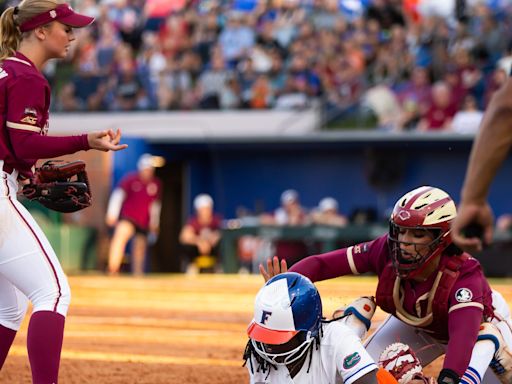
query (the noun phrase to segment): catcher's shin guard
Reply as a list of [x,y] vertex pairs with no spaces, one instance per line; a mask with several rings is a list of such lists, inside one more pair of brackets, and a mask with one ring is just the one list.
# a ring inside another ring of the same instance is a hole
[[336,318],[344,316],[343,321],[352,328],[361,329],[362,333],[361,338],[364,338],[366,332],[370,329],[371,321],[376,309],[376,305],[374,297],[363,296],[358,298],[346,306],[335,310],[332,318]]
[[477,340],[489,340],[493,342],[495,346],[495,352],[492,360],[489,366],[494,372],[502,384],[512,384],[512,353],[509,346],[506,343],[499,329],[492,323],[487,322],[482,324],[481,325]]

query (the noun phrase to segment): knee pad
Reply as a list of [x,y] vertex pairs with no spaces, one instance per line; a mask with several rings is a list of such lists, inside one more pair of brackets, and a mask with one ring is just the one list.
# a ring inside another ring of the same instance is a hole
[[491,323],[487,322],[486,323],[482,323],[480,329],[477,340],[489,340],[493,342],[495,347],[495,352],[493,357],[489,366],[497,376],[501,383],[506,384],[512,383],[512,353],[509,346],[506,343],[498,327]]
[[[363,326],[365,331],[369,331],[371,324],[371,320],[375,312],[376,308],[376,304],[374,298],[372,297],[363,296],[358,298],[346,306],[338,309],[334,311],[333,318],[344,316],[345,322],[350,326]],[[364,334],[360,337],[363,338]]]

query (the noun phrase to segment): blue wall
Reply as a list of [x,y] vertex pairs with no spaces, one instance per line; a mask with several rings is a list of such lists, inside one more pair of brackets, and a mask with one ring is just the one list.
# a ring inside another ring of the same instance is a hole
[[113,158],[112,181],[111,190],[115,187],[122,177],[126,175],[129,172],[133,172],[137,171],[137,163],[140,156],[145,153],[151,153],[152,148],[145,140],[145,139],[133,137],[123,137],[122,142],[129,145],[127,149],[113,153]]
[[[421,185],[432,185],[445,189],[457,202],[471,146],[470,139],[454,142],[430,141],[390,142],[319,142],[183,144],[145,144],[135,140],[123,159],[116,157],[115,175],[122,174],[121,169],[132,165],[143,151],[165,156],[167,161],[182,164],[185,169],[185,216],[192,212],[191,200],[199,193],[210,193],[216,202],[216,210],[228,218],[235,217],[237,207],[243,206],[253,211],[271,211],[279,206],[280,193],[284,190],[292,187],[299,192],[304,206],[313,208],[321,198],[329,195],[338,199],[342,213],[349,214],[357,207],[372,207],[377,209],[381,217],[385,217],[398,198],[406,192]],[[491,191],[491,200],[496,214],[512,211],[512,183],[507,182],[512,174],[512,163],[509,158],[495,181]],[[372,165],[368,155],[369,150],[384,151],[385,155],[377,163],[401,170],[399,180],[386,188],[377,188],[370,183],[368,175]]]

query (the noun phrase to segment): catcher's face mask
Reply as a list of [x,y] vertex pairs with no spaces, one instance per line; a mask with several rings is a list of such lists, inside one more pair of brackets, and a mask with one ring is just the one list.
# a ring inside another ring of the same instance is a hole
[[257,341],[253,339],[251,341],[253,346],[258,354],[264,359],[274,365],[288,365],[300,359],[308,350],[314,339],[308,331],[308,333],[300,332],[287,343],[278,345],[266,344]]

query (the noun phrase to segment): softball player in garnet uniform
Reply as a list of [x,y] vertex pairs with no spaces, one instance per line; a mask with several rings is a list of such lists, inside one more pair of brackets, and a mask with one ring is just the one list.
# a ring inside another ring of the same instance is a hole
[[17,201],[17,193],[20,181],[31,177],[33,167],[38,159],[54,157],[90,149],[106,151],[123,149],[127,146],[118,144],[122,135],[111,130],[66,137],[47,137],[50,100],[50,87],[40,71],[49,59],[65,57],[74,37],[73,28],[86,26],[93,22],[93,18],[75,13],[67,4],[61,4],[54,0],[24,0],[18,6],[7,8],[0,17],[0,108],[3,124],[0,135],[0,367],[2,366],[26,311],[28,300],[32,301],[33,311],[28,327],[27,346],[32,373],[33,383],[57,383],[65,319],[70,299],[69,285],[54,252],[42,231],[26,209]]
[[[308,257],[293,266],[290,270],[303,274],[315,282],[344,275],[374,272],[379,278],[376,294],[377,305],[392,315],[379,328],[366,343],[367,349],[376,360],[386,346],[397,341],[407,344],[413,349],[424,366],[444,354],[444,364],[437,381],[442,384],[512,383],[512,340],[510,311],[502,296],[490,288],[478,261],[454,246],[450,236],[450,225],[456,214],[456,207],[450,196],[440,189],[431,187],[420,187],[406,194],[396,202],[390,221],[390,233],[372,241],[327,253]],[[266,279],[280,270],[286,270],[286,265],[268,261],[268,274],[261,265],[260,270]]]
[[123,177],[119,184],[114,190],[109,200],[106,218],[107,225],[115,228],[109,251],[108,269],[110,274],[118,274],[128,241],[134,236],[132,251],[132,271],[134,275],[142,275],[144,271],[145,258],[148,236],[152,236],[156,238],[159,228],[161,205],[161,180],[155,176],[155,170],[151,154],[143,154],[139,159],[137,164],[138,172],[132,172]]

